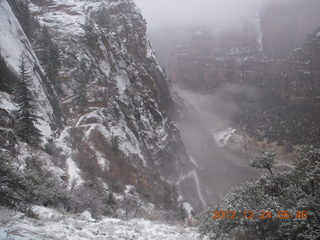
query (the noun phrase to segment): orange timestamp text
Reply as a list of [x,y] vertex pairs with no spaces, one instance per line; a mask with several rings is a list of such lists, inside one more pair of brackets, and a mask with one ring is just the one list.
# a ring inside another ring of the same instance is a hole
[[280,210],[281,211],[229,211],[212,211],[212,214],[211,219],[219,220],[220,219],[236,219],[234,220],[240,219],[249,220],[258,219],[262,220],[273,219],[279,219],[283,220],[292,219],[297,219],[306,220],[308,217],[308,212],[306,211],[300,211],[292,212],[284,210]]

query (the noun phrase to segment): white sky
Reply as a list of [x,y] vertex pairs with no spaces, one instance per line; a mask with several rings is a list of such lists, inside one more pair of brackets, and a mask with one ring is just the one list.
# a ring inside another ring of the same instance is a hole
[[235,23],[240,19],[253,13],[253,10],[256,9],[267,0],[135,0],[136,3],[141,10],[148,23],[149,28],[153,28],[169,24],[204,24],[218,23],[231,24]]

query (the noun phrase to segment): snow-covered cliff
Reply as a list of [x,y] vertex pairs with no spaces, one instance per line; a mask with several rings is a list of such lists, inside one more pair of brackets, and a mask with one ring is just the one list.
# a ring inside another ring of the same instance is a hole
[[[63,181],[59,183],[78,197],[85,207],[97,212],[104,199],[111,194],[119,209],[117,215],[137,214],[138,210],[148,211],[153,208],[172,210],[185,206],[184,201],[188,201],[197,209],[203,208],[209,198],[203,188],[201,171],[186,149],[181,139],[180,133],[175,123],[175,118],[178,114],[177,106],[164,73],[158,63],[146,34],[146,23],[132,0],[63,0],[31,0],[29,5],[32,13],[42,25],[46,25],[60,50],[62,65],[55,84],[59,84],[59,97],[54,90],[48,90],[50,84],[45,80],[45,73],[20,25],[6,1],[2,1],[0,6],[1,16],[0,33],[1,54],[10,68],[18,75],[20,54],[26,55],[28,66],[32,75],[32,91],[37,102],[38,115],[43,116],[39,126],[48,143],[46,149],[47,153],[37,150],[38,158],[47,160],[48,170],[53,171],[55,176]],[[63,123],[53,134],[49,126],[57,126],[52,100],[59,102],[61,106]],[[1,92],[1,108],[12,111],[16,104],[10,94]],[[26,148],[22,157],[30,154],[34,156],[34,150]]]

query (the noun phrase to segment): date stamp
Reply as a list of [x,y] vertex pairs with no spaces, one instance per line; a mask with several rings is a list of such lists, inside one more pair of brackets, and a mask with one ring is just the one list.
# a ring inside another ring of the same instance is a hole
[[280,210],[278,211],[226,211],[214,211],[213,210],[211,219],[219,220],[220,219],[233,219],[237,220],[238,219],[250,220],[261,219],[259,220],[276,219],[282,220],[295,219],[306,220],[308,217],[308,212],[306,211],[300,211],[292,212],[284,210]]

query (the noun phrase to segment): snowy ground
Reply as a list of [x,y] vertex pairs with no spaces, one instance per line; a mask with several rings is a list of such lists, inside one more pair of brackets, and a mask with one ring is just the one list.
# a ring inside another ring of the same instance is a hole
[[34,211],[38,215],[37,219],[29,218],[22,214],[4,208],[0,208],[0,240],[45,240],[49,239],[56,240],[140,240],[195,240],[200,238],[195,228],[162,224],[140,219],[136,219],[125,221],[111,218],[107,218],[97,221],[91,218],[88,212],[78,215],[65,215],[51,209],[41,207],[37,207]]

